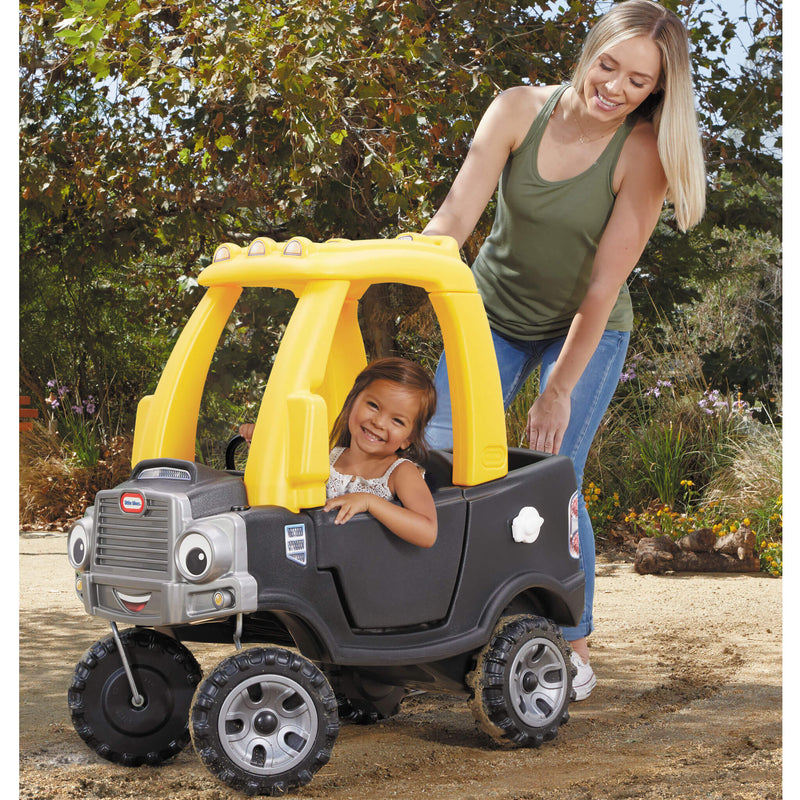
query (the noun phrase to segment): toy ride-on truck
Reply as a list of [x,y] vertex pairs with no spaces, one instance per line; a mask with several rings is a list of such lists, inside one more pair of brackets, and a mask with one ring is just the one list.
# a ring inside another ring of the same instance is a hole
[[[507,447],[500,384],[488,323],[472,276],[452,239],[409,234],[390,240],[313,242],[299,237],[282,244],[258,237],[246,249],[223,243],[199,278],[206,291],[175,346],[154,393],[138,405],[130,480],[102,492],[68,535],[68,557],[76,572],[75,588],[88,613],[108,619],[112,633],[89,648],[76,667],[68,697],[76,732],[102,757],[124,765],[159,764],[192,742],[202,762],[222,782],[247,794],[279,794],[307,782],[330,757],[342,717],[368,722],[395,714],[405,693],[418,689],[466,696],[481,727],[498,740],[526,747],[552,738],[568,717],[574,668],[558,625],[576,625],[584,603],[584,576],[578,563],[576,482],[569,458]],[[365,513],[334,527],[335,512],[323,512],[329,468],[329,432],[355,377],[367,362],[358,319],[358,301],[371,284],[391,282],[423,287],[439,320],[448,361],[454,428],[453,451],[434,451],[424,466],[438,514],[438,540],[428,549],[408,544]],[[245,470],[216,470],[194,461],[197,422],[203,387],[221,334],[244,286],[290,289],[297,299],[262,396]],[[233,652],[204,677],[186,642],[231,643]]]

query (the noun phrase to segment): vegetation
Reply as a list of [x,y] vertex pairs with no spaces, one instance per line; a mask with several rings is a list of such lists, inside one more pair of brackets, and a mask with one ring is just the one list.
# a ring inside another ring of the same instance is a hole
[[[23,440],[22,468],[39,482],[57,460],[69,474],[92,473],[87,483],[114,479],[102,465],[130,439],[137,398],[151,391],[178,331],[200,295],[196,279],[219,241],[247,242],[258,235],[369,238],[422,228],[447,191],[482,113],[496,92],[522,81],[553,83],[568,79],[584,33],[609,0],[499,2],[481,5],[451,2],[187,0],[25,0],[20,7],[20,391],[33,396],[48,427]],[[594,517],[613,523],[663,530],[666,519],[708,518],[714,501],[715,525],[749,518],[779,564],[781,381],[781,5],[773,0],[745,3],[742,18],[719,0],[662,0],[688,20],[710,179],[708,213],[689,235],[679,234],[667,208],[630,283],[638,315],[628,373],[595,445],[586,476]],[[250,414],[259,399],[292,297],[243,297],[211,370],[198,458],[214,459],[214,445]],[[371,289],[361,306],[370,355],[396,352],[435,364],[438,332],[421,293],[388,285]],[[30,490],[21,503],[23,522],[44,524],[48,513]],[[492,221],[490,207],[463,251],[472,260]],[[525,396],[509,414],[509,440],[518,443]],[[51,520],[79,513],[63,504]],[[535,379],[526,390],[528,406],[536,391]]]

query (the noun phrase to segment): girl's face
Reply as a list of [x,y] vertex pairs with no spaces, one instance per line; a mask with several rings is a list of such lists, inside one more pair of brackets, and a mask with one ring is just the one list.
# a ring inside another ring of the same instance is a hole
[[657,46],[648,36],[639,36],[624,41],[602,52],[590,67],[583,85],[583,99],[591,116],[599,120],[621,122],[643,102],[650,94],[658,89],[661,72],[661,55]]
[[385,457],[409,446],[420,406],[419,395],[399,384],[383,379],[372,381],[356,398],[348,419],[348,428],[351,436],[350,447],[374,457]]

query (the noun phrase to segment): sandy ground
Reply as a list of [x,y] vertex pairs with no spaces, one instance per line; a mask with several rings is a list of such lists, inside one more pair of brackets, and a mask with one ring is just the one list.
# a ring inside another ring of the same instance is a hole
[[[343,725],[330,760],[309,785],[295,792],[297,798],[440,800],[596,800],[602,798],[705,798],[733,800],[774,800],[782,797],[781,581],[762,575],[705,575],[639,576],[630,563],[602,562],[598,565],[595,633],[592,639],[592,661],[600,683],[588,700],[571,706],[571,719],[555,739],[538,750],[504,750],[478,731],[465,701],[448,696],[422,695],[405,700],[399,715],[374,726]],[[207,773],[190,747],[165,766],[128,769],[105,762],[89,750],[71,727],[66,696],[74,666],[88,646],[109,632],[106,623],[86,616],[72,589],[72,573],[65,556],[65,535],[23,535],[20,539],[20,624],[19,689],[20,798],[145,798],[179,800],[219,800],[237,796]],[[234,649],[191,645],[205,672]]]

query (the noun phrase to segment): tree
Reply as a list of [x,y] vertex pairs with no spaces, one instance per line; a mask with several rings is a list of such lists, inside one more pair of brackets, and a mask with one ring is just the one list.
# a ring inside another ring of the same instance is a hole
[[[459,1],[403,3],[387,0],[256,2],[252,0],[31,0],[21,3],[21,147],[20,164],[22,245],[21,308],[27,319],[42,319],[58,339],[71,339],[93,377],[116,370],[122,355],[105,351],[106,326],[138,332],[137,351],[153,326],[151,314],[130,286],[150,279],[149,295],[163,310],[165,331],[183,310],[169,305],[168,290],[180,276],[187,286],[219,241],[247,242],[256,235],[369,238],[422,227],[444,196],[466,151],[478,120],[496,92],[522,81],[553,83],[568,79],[587,26],[609,3],[496,2],[479,5]],[[706,225],[690,237],[677,237],[666,214],[637,279],[666,303],[679,301],[687,275],[709,274],[717,224],[773,225],[779,161],[763,145],[778,130],[780,95],[780,7],[766,0],[753,0],[753,67],[743,68],[740,80],[750,99],[742,104],[723,79],[734,74],[726,55],[737,33],[736,20],[714,0],[667,0],[666,4],[690,17],[712,176],[717,180]],[[21,355],[30,372],[42,381],[49,363],[41,325],[22,335]],[[470,261],[489,228],[490,208],[464,249]],[[373,316],[393,298],[386,286],[364,304]],[[391,313],[385,339],[371,342],[374,352],[393,346],[397,313]],[[400,307],[410,309],[420,298],[404,295]],[[758,198],[746,188],[757,185],[768,192]],[[719,176],[732,176],[734,192]],[[767,65],[767,81],[755,78]],[[732,121],[743,134],[731,136]]]

